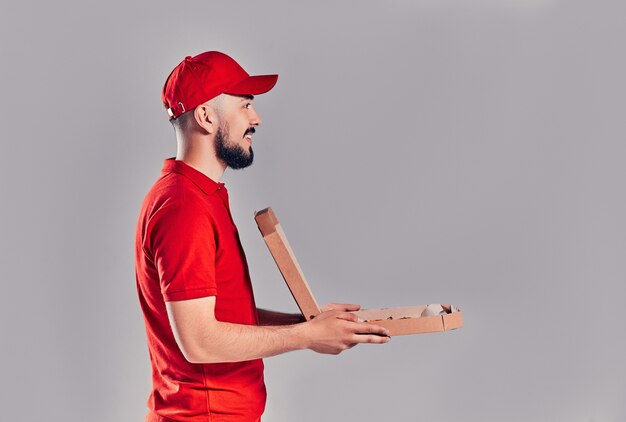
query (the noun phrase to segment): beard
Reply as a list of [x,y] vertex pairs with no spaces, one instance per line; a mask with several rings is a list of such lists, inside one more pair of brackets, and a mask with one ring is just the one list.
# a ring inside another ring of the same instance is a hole
[[227,166],[233,169],[242,169],[251,165],[253,161],[254,155],[251,146],[248,153],[240,145],[229,142],[229,129],[227,124],[219,125],[215,140],[216,154],[218,158],[224,161]]

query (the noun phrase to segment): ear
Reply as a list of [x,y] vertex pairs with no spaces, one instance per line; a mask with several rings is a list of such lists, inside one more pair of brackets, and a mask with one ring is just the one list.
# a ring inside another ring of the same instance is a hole
[[218,116],[214,109],[210,106],[206,104],[201,104],[195,108],[194,113],[194,117],[198,125],[205,131],[209,134],[216,133],[219,125]]

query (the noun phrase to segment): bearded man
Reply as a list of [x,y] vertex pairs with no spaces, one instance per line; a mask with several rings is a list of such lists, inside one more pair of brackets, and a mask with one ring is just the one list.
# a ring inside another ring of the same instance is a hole
[[177,156],[165,160],[161,175],[145,197],[140,213],[136,234],[135,255],[137,288],[146,328],[152,370],[153,386],[148,402],[147,422],[195,421],[260,421],[266,401],[262,358],[300,349],[310,349],[320,353],[337,354],[359,343],[386,343],[389,339],[383,327],[357,321],[356,316],[348,311],[359,310],[359,305],[333,304],[324,306],[320,315],[307,322],[300,316],[256,308],[246,259],[230,210],[227,189],[220,180],[227,167],[237,169],[247,167],[253,162],[252,137],[262,120],[253,104],[254,96],[271,90],[277,81],[277,75],[250,76],[235,60],[223,53],[213,51],[186,57],[171,73],[163,86],[162,99],[174,128],[177,142]]

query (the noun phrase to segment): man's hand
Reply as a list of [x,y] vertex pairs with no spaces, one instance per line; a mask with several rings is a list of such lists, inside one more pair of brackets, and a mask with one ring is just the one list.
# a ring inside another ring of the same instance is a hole
[[354,304],[343,304],[332,303],[325,305],[321,308],[320,309],[322,313],[334,310],[343,311],[357,311],[360,309],[360,305]]
[[345,311],[359,310],[360,305],[330,304],[321,309],[328,309],[309,321],[300,325],[304,337],[307,341],[306,347],[319,353],[330,354],[338,354],[360,343],[373,343],[380,344],[388,342],[390,338],[386,329],[377,325],[358,321],[358,317],[354,314]]

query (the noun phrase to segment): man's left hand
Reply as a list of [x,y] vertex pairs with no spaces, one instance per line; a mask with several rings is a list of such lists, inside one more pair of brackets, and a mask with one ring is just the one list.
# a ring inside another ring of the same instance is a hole
[[357,311],[360,309],[360,305],[356,304],[347,304],[329,303],[331,304],[327,304],[320,308],[321,312],[326,312],[335,310],[340,311]]

